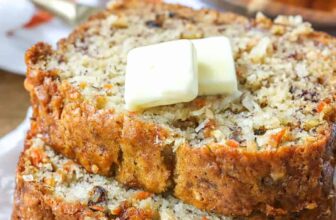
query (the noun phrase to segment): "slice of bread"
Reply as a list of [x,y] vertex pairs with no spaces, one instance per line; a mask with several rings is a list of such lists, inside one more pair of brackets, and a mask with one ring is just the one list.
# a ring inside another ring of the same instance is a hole
[[[147,192],[139,190],[125,188],[112,178],[102,176],[95,174],[90,174],[84,169],[73,161],[58,154],[43,142],[42,136],[37,135],[26,140],[25,145],[25,149],[20,158],[17,169],[16,187],[13,212],[12,217],[13,220],[49,220],[60,219],[75,220],[79,219],[88,220],[102,220],[113,219],[124,220],[128,219],[133,220],[145,220],[149,219],[158,220],[223,220],[246,219],[254,220],[267,218],[259,214],[248,218],[234,218],[222,216],[204,212],[190,205],[184,203],[168,194],[164,196],[160,196]],[[308,220],[329,219],[325,212],[310,211],[303,213],[297,213],[283,217],[278,217],[273,219],[301,219]]]
[[[138,187],[157,194],[172,189],[176,197],[199,208],[226,215],[248,215],[255,211],[261,211],[271,216],[308,209],[319,209],[320,202],[334,197],[332,182],[334,167],[336,56],[336,40],[328,35],[314,31],[308,23],[303,23],[300,17],[279,17],[274,22],[262,15],[253,20],[229,13],[221,13],[209,10],[197,11],[181,6],[132,0],[117,2],[78,28],[67,38],[60,41],[56,50],[41,42],[33,47],[26,53],[27,75],[25,85],[31,96],[34,112],[32,123],[33,133],[42,133],[44,140],[58,152],[83,165],[89,172],[115,177],[119,182],[130,187]],[[231,39],[236,66],[240,93],[229,96],[202,96],[191,102],[153,108],[140,112],[127,112],[124,107],[124,77],[127,52],[135,47],[183,38],[199,38],[224,35]]]
[[105,219],[196,219],[222,219],[228,220],[232,218],[221,217],[201,211],[176,199],[169,195],[165,197],[155,195],[151,193],[139,190],[128,189],[122,186],[113,179],[100,176],[96,174],[89,174],[81,167],[72,161],[58,154],[49,147],[42,141],[41,136],[37,135],[36,137],[26,140],[26,147],[20,158],[17,170],[17,184],[12,219],[32,219],[36,220],[41,219]]

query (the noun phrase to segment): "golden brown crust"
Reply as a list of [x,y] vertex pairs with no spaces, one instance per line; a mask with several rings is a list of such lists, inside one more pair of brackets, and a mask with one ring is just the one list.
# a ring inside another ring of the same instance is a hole
[[[17,167],[16,186],[15,194],[14,199],[14,204],[12,216],[12,220],[27,219],[56,219],[60,218],[69,219],[79,219],[80,215],[83,211],[83,207],[79,204],[65,204],[61,202],[57,204],[57,201],[51,199],[50,192],[42,186],[33,182],[25,182],[22,177],[22,172],[26,169],[25,166],[24,151],[20,157]],[[29,141],[26,141],[25,151],[29,148]]]
[[330,152],[334,148],[333,143],[326,144],[327,138],[334,139],[335,133],[331,137],[327,134],[325,138],[308,146],[282,148],[273,152],[240,152],[235,149],[231,149],[213,146],[198,148],[192,148],[185,146],[179,148],[176,157],[176,182],[175,195],[183,200],[194,205],[199,208],[227,214],[249,215],[254,210],[260,210],[268,215],[283,215],[289,211],[293,212],[313,208],[318,208],[320,201],[330,199],[330,190],[332,186],[332,174],[334,169]]
[[[60,197],[55,196],[54,189],[44,182],[26,181],[24,179],[25,174],[37,171],[34,169],[39,169],[35,163],[31,163],[33,158],[31,154],[27,152],[33,142],[31,140],[35,137],[30,133],[25,142],[25,149],[19,160],[17,168],[16,187],[12,217],[13,220],[38,219],[52,220],[57,219],[87,219],[91,216],[91,219],[132,219],[137,220],[158,219],[159,215],[156,210],[150,208],[156,208],[154,207],[148,207],[145,209],[136,208],[130,201],[121,202],[118,207],[118,208],[110,212],[109,211],[95,208],[88,203],[87,204],[74,201],[72,202],[67,202]],[[331,205],[326,201],[322,201],[319,205],[322,209],[307,209],[303,211],[282,216],[277,216],[270,218],[261,213],[254,213],[248,217],[242,217],[234,218],[232,219],[251,220],[263,220],[267,219],[282,220],[298,219],[307,220],[329,220],[334,219],[330,210]],[[151,193],[141,191],[141,196],[137,193],[138,199],[144,198]],[[199,215],[199,218],[206,219]],[[32,152],[37,152],[33,150]]]
[[114,213],[113,215],[106,212],[92,209],[87,205],[82,204],[79,202],[67,202],[54,196],[52,191],[50,191],[47,187],[35,182],[24,181],[22,174],[28,168],[24,166],[27,159],[25,155],[25,151],[29,149],[31,143],[29,137],[25,140],[26,145],[24,151],[21,155],[17,167],[16,186],[12,216],[12,220],[26,220],[30,219],[37,220],[55,220],[60,219],[65,220],[94,219],[129,219],[140,220],[153,219],[154,213],[149,210],[143,210],[132,206],[126,201],[120,204],[118,214]]
[[[28,70],[25,85],[31,96],[34,112],[32,123],[32,134],[43,133],[47,142],[57,151],[75,160],[85,167],[88,171],[105,175],[115,175],[117,180],[129,186],[143,188],[152,192],[159,193],[173,187],[177,197],[202,209],[213,211],[226,215],[248,215],[255,211],[262,211],[269,215],[280,215],[309,208],[319,209],[319,201],[327,199],[333,188],[331,183],[333,167],[331,167],[334,144],[328,143],[328,138],[333,140],[334,134],[326,132],[325,136],[310,145],[294,148],[285,148],[272,152],[249,152],[232,149],[203,146],[198,148],[188,146],[180,147],[174,156],[171,148],[167,149],[161,143],[170,135],[166,130],[156,125],[139,121],[131,114],[118,114],[111,110],[99,110],[85,101],[78,92],[68,84],[60,81],[55,71],[44,71],[34,66],[35,61],[42,58],[52,52],[51,47],[41,43],[36,45],[27,52],[26,59]],[[178,6],[171,6],[179,14],[197,19],[202,19],[202,12],[196,12],[191,9]],[[216,22],[229,22],[235,20],[245,20],[238,16],[227,14],[219,16],[218,12],[213,12],[216,16]],[[61,42],[60,47],[64,46],[80,36],[85,29],[85,24],[67,39]],[[130,5],[118,5],[116,10]],[[324,41],[328,42],[329,37],[323,37]]]

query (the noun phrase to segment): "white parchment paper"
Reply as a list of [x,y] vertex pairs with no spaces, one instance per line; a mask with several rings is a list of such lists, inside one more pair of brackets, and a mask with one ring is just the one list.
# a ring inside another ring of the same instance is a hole
[[23,141],[25,137],[26,132],[29,127],[29,120],[31,113],[30,109],[27,114],[26,118],[23,123],[14,130],[1,139],[0,140],[0,220],[5,220],[10,219],[11,209],[12,211],[12,205],[13,195],[15,183],[15,178],[16,164],[20,153],[23,148]]

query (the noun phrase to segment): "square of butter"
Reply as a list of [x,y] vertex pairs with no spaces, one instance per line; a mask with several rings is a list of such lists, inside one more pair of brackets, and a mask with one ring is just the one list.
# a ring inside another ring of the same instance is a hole
[[198,63],[199,85],[199,95],[208,95],[227,94],[231,94],[238,90],[235,67],[231,46],[230,42],[228,38],[223,36],[224,37],[211,37],[202,39],[192,40],[197,52]]
[[128,52],[125,81],[125,106],[127,110],[133,111],[140,110],[152,107],[191,101],[198,96],[198,86],[197,63],[196,52],[192,43],[188,40],[178,40],[136,48]]

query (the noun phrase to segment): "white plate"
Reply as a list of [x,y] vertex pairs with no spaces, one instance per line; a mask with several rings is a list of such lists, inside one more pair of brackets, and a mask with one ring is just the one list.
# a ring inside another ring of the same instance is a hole
[[8,35],[3,33],[0,36],[0,68],[7,70],[14,73],[20,74],[24,74],[26,69],[24,61],[24,55],[26,50],[39,41],[46,42],[54,46],[59,39],[67,36],[70,32],[71,28],[67,26],[58,19],[53,19],[47,23],[37,27],[33,29],[19,29],[14,31],[12,35]]

